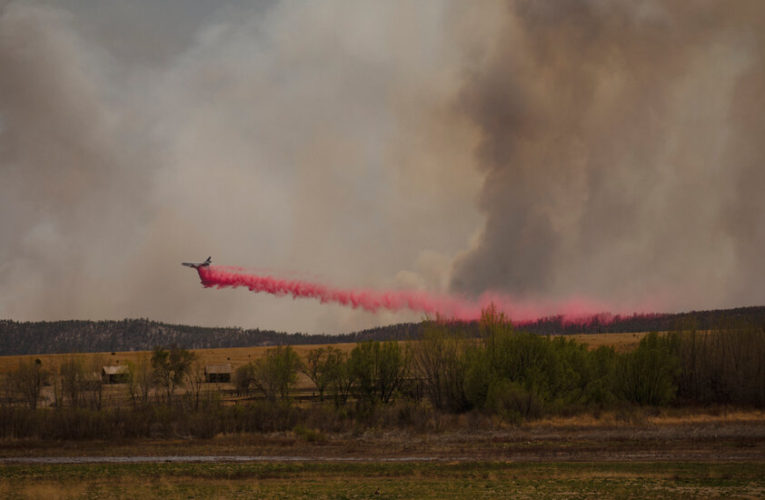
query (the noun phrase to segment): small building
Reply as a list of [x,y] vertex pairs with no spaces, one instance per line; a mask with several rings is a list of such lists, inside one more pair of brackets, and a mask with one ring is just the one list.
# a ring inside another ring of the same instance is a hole
[[129,370],[127,365],[118,365],[116,366],[104,366],[101,372],[101,376],[103,384],[108,384],[127,383],[129,376]]
[[205,368],[205,380],[209,383],[229,383],[231,379],[232,368],[230,363],[223,364],[207,365]]

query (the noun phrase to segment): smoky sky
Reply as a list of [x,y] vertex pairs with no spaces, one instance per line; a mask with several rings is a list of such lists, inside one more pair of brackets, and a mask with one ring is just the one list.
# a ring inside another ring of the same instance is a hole
[[479,202],[486,223],[474,246],[457,260],[451,283],[454,289],[475,294],[492,287],[519,295],[544,297],[578,295],[671,308],[761,303],[765,298],[762,282],[765,227],[765,202],[757,193],[765,186],[765,152],[759,139],[765,133],[763,107],[763,65],[765,5],[760,2],[609,2],[597,1],[523,2],[509,3],[503,27],[485,63],[471,69],[459,98],[458,108],[471,118],[482,134],[476,154],[485,179]]
[[96,2],[71,0],[62,2],[10,2],[2,9],[0,32],[0,317],[22,320],[149,318],[176,322],[326,333],[420,318],[417,314],[372,314],[304,301],[201,288],[195,275],[178,263],[212,255],[214,263],[237,265],[277,275],[323,280],[337,286],[415,288],[472,295],[491,290],[526,299],[562,300],[583,296],[616,306],[670,310],[764,303],[764,171],[765,101],[763,14],[761,3],[584,1],[486,3],[469,7],[462,2]]

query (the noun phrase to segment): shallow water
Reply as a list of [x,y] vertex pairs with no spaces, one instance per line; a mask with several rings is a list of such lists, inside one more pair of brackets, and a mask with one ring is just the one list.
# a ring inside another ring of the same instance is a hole
[[296,456],[241,456],[237,455],[231,456],[223,456],[89,456],[67,457],[14,457],[0,458],[0,463],[5,464],[15,463],[20,464],[72,464],[95,463],[214,463],[239,462],[366,462],[422,462],[441,461],[446,459],[435,457],[376,457],[372,458],[356,457],[318,457]]

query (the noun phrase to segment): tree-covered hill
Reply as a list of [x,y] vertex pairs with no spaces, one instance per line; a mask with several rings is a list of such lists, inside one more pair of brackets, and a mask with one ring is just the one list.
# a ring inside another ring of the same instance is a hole
[[681,329],[712,330],[724,326],[729,327],[735,324],[756,325],[761,326],[765,325],[765,306],[757,306],[715,310],[695,311],[666,314],[652,314],[614,315],[602,314],[579,320],[567,320],[560,316],[556,316],[544,318],[517,326],[521,329],[535,333],[544,334],[555,333],[559,334],[604,333],[666,331]]
[[42,354],[57,353],[131,351],[150,350],[157,346],[175,345],[188,349],[238,347],[276,345],[316,344],[350,342],[372,339],[403,339],[415,337],[419,334],[419,324],[394,325],[363,332],[339,335],[308,335],[300,333],[291,334],[268,330],[232,328],[214,328],[170,324],[141,319],[125,319],[117,321],[89,321],[79,320],[40,322],[18,322],[10,320],[0,320],[0,355]]
[[[0,320],[0,355],[40,354],[82,352],[106,352],[140,350],[150,350],[157,346],[176,345],[187,349],[282,345],[342,343],[369,340],[402,340],[419,338],[426,327],[425,323],[405,323],[375,328],[348,334],[334,335],[330,334],[310,335],[299,333],[291,334],[267,330],[232,328],[214,328],[168,324],[142,319],[126,319],[118,321],[88,321],[82,320],[39,322],[18,322],[10,320]],[[544,318],[517,326],[521,329],[540,334],[606,333],[654,331],[666,331],[681,328],[694,328],[698,330],[715,329],[718,325],[736,323],[765,326],[765,306],[707,311],[696,311],[672,314],[651,314],[620,316],[598,316],[579,321],[566,320],[560,316]],[[468,335],[477,335],[480,327],[475,323],[451,323],[450,328],[465,330]]]

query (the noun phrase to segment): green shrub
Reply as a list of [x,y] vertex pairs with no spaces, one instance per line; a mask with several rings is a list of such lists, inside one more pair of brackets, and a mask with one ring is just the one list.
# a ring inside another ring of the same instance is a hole
[[517,382],[513,382],[507,379],[498,379],[490,384],[488,391],[485,408],[509,421],[514,423],[518,423],[522,420],[537,418],[541,415],[543,404],[538,394],[531,388],[527,388]]
[[641,405],[664,405],[674,400],[677,389],[675,379],[679,372],[679,361],[673,345],[673,339],[667,336],[660,336],[654,332],[643,337],[635,351],[622,355],[617,375],[621,388],[621,393],[625,400]]

